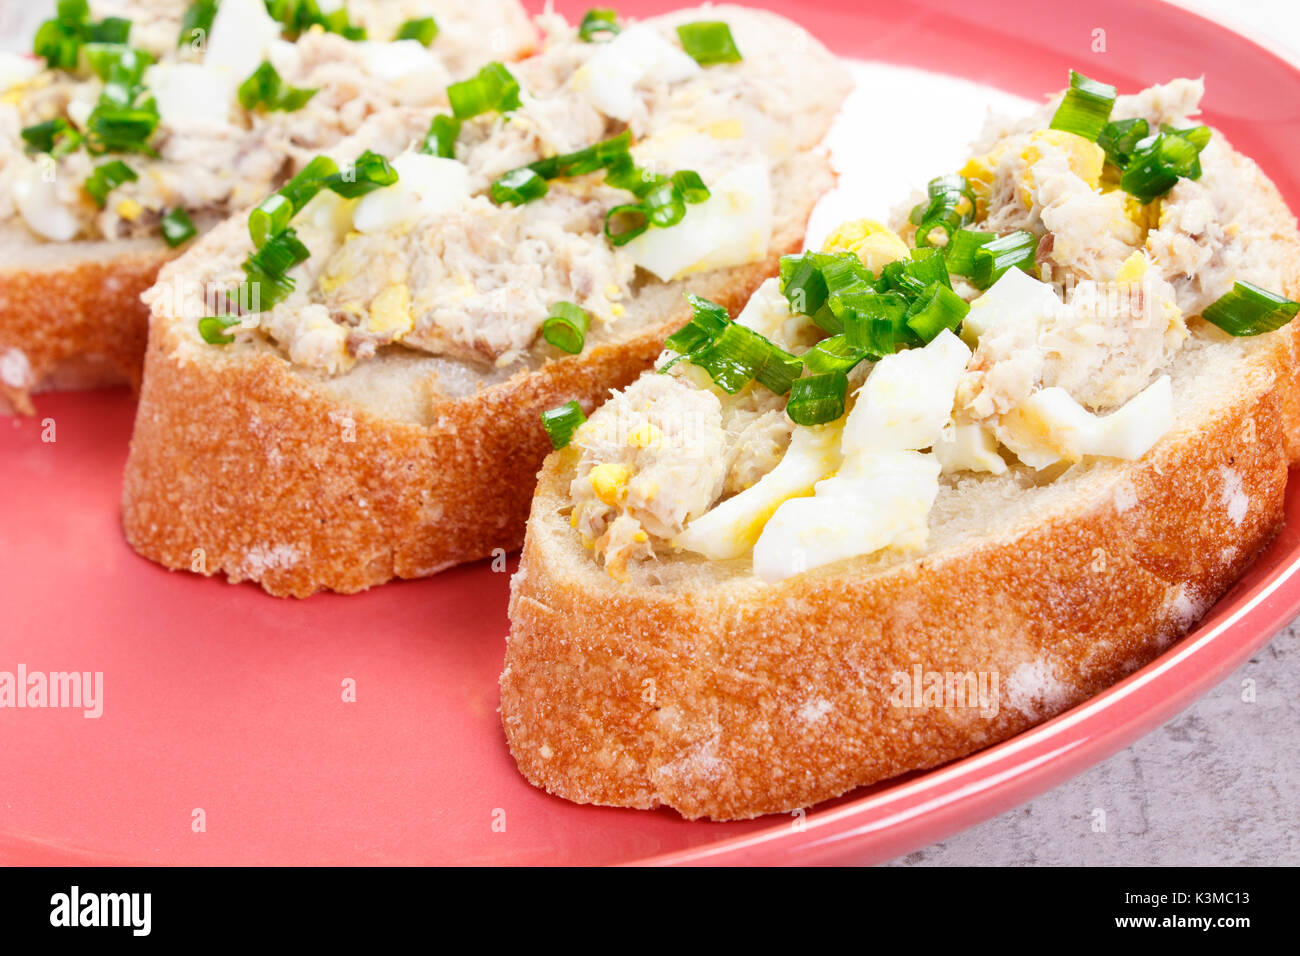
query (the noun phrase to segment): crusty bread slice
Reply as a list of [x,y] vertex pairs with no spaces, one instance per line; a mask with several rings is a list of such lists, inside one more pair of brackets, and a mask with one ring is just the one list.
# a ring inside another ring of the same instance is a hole
[[[392,348],[331,379],[295,367],[262,340],[219,349],[204,345],[192,329],[158,306],[151,321],[145,375],[124,483],[123,516],[127,539],[138,552],[167,566],[259,581],[271,594],[304,596],[321,589],[352,593],[397,577],[423,577],[451,565],[520,547],[537,470],[549,448],[538,413],[575,397],[589,410],[652,363],[666,335],[690,318],[683,291],[694,291],[737,309],[776,266],[780,255],[799,250],[812,206],[834,183],[826,155],[813,151],[792,157],[773,173],[774,235],[764,260],[671,283],[645,282],[636,292],[617,336],[594,342],[580,355],[547,361],[504,380],[485,379],[462,363]],[[161,282],[185,271],[183,259],[163,271]],[[247,228],[232,220],[218,230]]]
[[[1237,578],[1281,527],[1288,466],[1300,449],[1300,396],[1295,327],[1254,339],[1232,340],[1201,321],[1172,366],[1176,425],[1140,462],[1097,461],[1040,484],[1022,467],[1000,477],[969,475],[944,483],[930,518],[930,545],[913,558],[871,556],[833,564],[769,586],[754,577],[748,559],[713,563],[690,553],[663,557],[620,585],[597,565],[563,515],[577,455],[573,450],[551,454],[542,470],[510,603],[511,630],[500,688],[504,729],[517,765],[532,784],[575,802],[643,808],[671,806],[687,818],[738,819],[803,807],[906,771],[936,766],[1016,734],[1079,703],[1146,663],[1191,627]],[[973,706],[896,707],[896,675],[911,677],[917,665],[925,675],[997,675],[995,716]],[[1285,287],[1290,297],[1300,295],[1300,243],[1293,215],[1262,173],[1257,186],[1274,213],[1291,268]]]
[[[0,412],[35,413],[31,395],[40,391],[88,388],[125,383],[138,390],[148,331],[148,311],[139,298],[154,282],[161,266],[185,250],[169,248],[161,239],[85,240],[54,242],[41,239],[16,220],[0,222]],[[456,9],[448,0],[400,5],[405,13],[424,15],[436,11],[442,29],[442,57],[456,76],[467,75],[491,55],[509,61],[530,52],[537,40],[535,26],[516,0],[493,0]],[[364,19],[380,23],[406,15],[394,7],[367,11]],[[201,229],[214,226],[218,219],[195,215]]]

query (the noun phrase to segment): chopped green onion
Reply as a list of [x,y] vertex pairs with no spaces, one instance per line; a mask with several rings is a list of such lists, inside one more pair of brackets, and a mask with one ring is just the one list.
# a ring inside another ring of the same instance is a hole
[[339,172],[337,165],[333,160],[323,156],[316,156],[305,167],[278,191],[291,202],[294,214],[301,210],[325,185],[327,180]]
[[393,40],[401,40],[414,39],[426,47],[430,46],[438,34],[439,30],[436,20],[432,17],[413,19],[408,20],[401,25],[395,35]]
[[107,82],[112,80],[125,86],[137,84],[141,81],[145,70],[154,62],[153,56],[146,51],[118,44],[100,43],[87,43],[83,47],[89,65],[94,73],[102,80]]
[[721,21],[703,21],[678,25],[677,31],[685,52],[702,65],[720,63],[739,62],[742,57],[735,43],[728,25]]
[[435,155],[442,158],[455,159],[455,145],[460,133],[462,122],[445,114],[439,114],[434,117],[431,123],[430,129],[421,148],[421,152]]
[[322,13],[317,0],[266,0],[267,9],[272,18],[283,25],[285,33],[289,39],[293,39],[317,25],[327,32],[334,33],[352,41],[364,40],[366,36],[365,28],[351,24],[346,8],[341,5],[330,13]]
[[1201,171],[1199,156],[1200,150],[1208,139],[1208,129],[1204,137],[1194,131],[1186,131],[1189,135],[1183,135],[1183,131],[1163,132],[1151,135],[1137,143],[1130,159],[1121,176],[1120,182],[1121,188],[1145,204],[1166,194],[1177,182],[1179,178],[1199,178]]
[[160,221],[160,225],[163,237],[168,246],[174,248],[180,245],[196,235],[197,231],[191,219],[184,209],[178,207],[164,214]]
[[1103,149],[1109,162],[1122,169],[1127,165],[1138,143],[1149,135],[1149,123],[1143,118],[1111,121],[1105,125],[1098,136],[1097,142]]
[[269,239],[257,252],[249,256],[243,267],[249,275],[284,276],[290,269],[309,258],[310,252],[298,238],[295,229],[287,228]]
[[21,129],[21,137],[31,150],[40,153],[48,153],[56,157],[73,152],[79,147],[82,141],[82,135],[65,119],[61,117]]
[[180,31],[177,42],[178,47],[188,42],[192,44],[203,41],[209,35],[217,9],[217,0],[197,0],[188,6],[182,18]]
[[604,226],[605,235],[614,246],[622,246],[646,231],[650,225],[649,218],[644,208],[639,204],[626,204],[613,207],[607,213]]
[[1050,124],[1050,128],[1076,134],[1090,141],[1096,141],[1107,123],[1116,98],[1116,88],[1093,80],[1073,70],[1070,75],[1070,85]]
[[729,394],[734,394],[755,378],[768,362],[773,345],[761,335],[744,326],[730,321],[708,345],[690,354],[691,363],[704,369],[718,387]]
[[131,20],[118,17],[108,17],[103,20],[90,26],[90,38],[92,42],[100,44],[127,44],[131,27]]
[[492,62],[482,68],[475,77],[448,86],[447,93],[455,117],[462,120],[493,111],[503,113],[518,109],[521,104],[519,84],[505,66],[498,62]]
[[234,341],[234,336],[226,334],[225,329],[240,324],[241,318],[233,316],[208,316],[200,319],[198,325],[199,332],[204,341],[213,345],[227,345]]
[[558,155],[533,162],[528,167],[546,179],[574,177],[621,165],[625,159],[630,159],[630,132],[624,132],[571,153]]
[[1027,271],[1034,266],[1037,246],[1037,241],[1032,233],[1024,230],[1018,230],[983,244],[975,251],[970,278],[976,286],[982,289],[988,288],[1010,268],[1017,267]]
[[801,374],[804,366],[800,358],[769,342],[768,359],[755,375],[755,380],[775,394],[786,394]]
[[685,214],[685,202],[674,184],[670,181],[653,188],[643,199],[642,204],[651,225],[662,228],[670,227],[681,221]]
[[618,34],[621,28],[618,22],[617,12],[612,9],[593,8],[587,11],[582,20],[579,27],[579,36],[582,41],[590,43],[598,39],[608,39]]
[[672,179],[673,184],[681,195],[684,201],[689,204],[696,204],[706,201],[710,196],[710,192],[697,172],[690,170],[682,170],[673,174]]
[[730,320],[726,310],[721,305],[687,292],[686,297],[693,309],[693,318],[665,341],[665,348],[683,355],[690,353],[705,345],[722,332]]
[[90,12],[88,0],[58,0],[56,7],[56,14],[58,21],[71,24],[84,22],[89,18]]
[[962,229],[953,234],[944,251],[948,271],[952,274],[970,277],[974,269],[974,255],[980,247],[997,238],[997,233]]
[[269,61],[263,61],[259,66],[238,88],[238,101],[245,110],[263,109],[275,111],[293,112],[301,108],[316,94],[317,90],[310,88],[285,87],[278,73]]
[[917,227],[914,243],[919,248],[933,245],[933,233],[935,229],[942,229],[946,237],[951,237],[956,230],[972,221],[976,212],[976,198],[968,182],[964,177],[956,174],[934,178],[927,184],[927,200],[912,209],[909,218]]
[[249,232],[256,248],[260,249],[267,241],[287,228],[295,212],[294,203],[282,193],[273,193],[252,210],[249,217]]
[[927,286],[934,281],[952,288],[944,249],[922,248],[914,251],[905,265],[905,271],[920,282]]
[[267,311],[291,294],[295,286],[295,282],[291,277],[270,273],[256,269],[247,261],[242,265],[247,277],[239,293],[241,303],[248,303],[250,312]]
[[554,450],[558,450],[567,446],[577,428],[587,420],[576,399],[565,404],[542,412],[540,418]]
[[644,196],[652,189],[668,181],[667,177],[653,173],[648,170],[637,166],[629,154],[616,158],[606,169],[605,182],[612,187],[629,191],[639,198]]
[[542,327],[542,335],[548,343],[570,354],[579,354],[585,345],[585,336],[589,327],[590,317],[588,313],[574,303],[562,301],[552,305],[549,316],[544,321]]
[[115,152],[138,152],[151,153],[148,143],[159,122],[159,116],[156,109],[106,107],[102,105],[93,110],[87,122],[87,136],[92,152],[98,153]]
[[366,149],[350,166],[325,178],[323,185],[341,197],[349,199],[361,197],[381,188],[393,185],[398,181],[398,175],[386,158]]
[[883,292],[860,295],[857,299],[852,309],[845,312],[843,319],[845,336],[848,345],[878,358],[896,352],[900,346],[910,345],[913,334],[907,325],[909,303],[902,294],[895,292]]
[[545,179],[532,169],[525,166],[510,171],[504,174],[491,184],[490,195],[494,203],[510,202],[516,205],[521,205],[543,196],[548,192],[548,185]]
[[57,19],[50,19],[43,22],[38,29],[34,39],[33,51],[36,55],[45,59],[47,67],[54,69],[75,70],[78,64],[79,54],[82,42],[80,30]]
[[822,272],[821,260],[831,258],[818,253],[806,253],[799,255],[788,255],[781,258],[779,264],[779,288],[788,301],[793,313],[813,316],[825,305],[829,292]]
[[955,331],[969,312],[970,305],[945,284],[936,281],[927,288],[926,293],[914,302],[908,311],[907,326],[925,343],[929,342],[945,329]]
[[847,372],[868,356],[866,350],[851,343],[847,335],[842,333],[822,340],[800,356],[804,365],[813,373],[821,373],[837,371]]
[[846,373],[838,370],[814,374],[800,378],[793,382],[785,412],[796,424],[808,426],[822,424],[836,420],[844,414],[848,383]]
[[1276,330],[1288,324],[1300,311],[1300,304],[1247,282],[1237,281],[1232,289],[1209,306],[1201,313],[1203,318],[1233,336],[1252,336]]
[[105,207],[108,193],[123,183],[139,180],[138,174],[123,162],[118,159],[101,165],[87,178],[83,187],[85,191],[101,209]]
[[893,261],[883,267],[880,283],[881,291],[891,291],[900,293],[910,300],[923,293],[927,287],[927,283],[916,277],[908,267],[908,261]]

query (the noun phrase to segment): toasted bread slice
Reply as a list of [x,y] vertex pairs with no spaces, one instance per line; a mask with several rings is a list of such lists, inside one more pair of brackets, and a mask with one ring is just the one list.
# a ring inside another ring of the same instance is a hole
[[[550,447],[537,419],[541,411],[575,398],[588,410],[653,363],[665,336],[690,316],[682,292],[692,291],[738,308],[785,254],[799,250],[811,207],[834,183],[826,156],[811,152],[791,159],[773,178],[778,218],[768,255],[760,261],[671,283],[646,282],[628,305],[624,333],[572,357],[558,358],[492,383],[459,362],[397,350],[385,352],[332,379],[303,371],[263,342],[221,350],[204,345],[190,324],[156,311],[151,324],[145,376],[122,495],[126,538],[139,553],[174,569],[226,574],[231,581],[256,580],[271,594],[302,596],[324,589],[351,593],[395,578],[425,577],[451,565],[520,547],[537,469]],[[242,223],[227,223],[219,229],[245,229]]]
[[[551,454],[539,477],[519,570],[512,580],[511,629],[500,687],[504,730],[519,769],[536,786],[575,802],[641,808],[672,807],[688,818],[737,819],[806,807],[876,781],[959,758],[1069,709],[1150,661],[1190,628],[1233,583],[1281,527],[1288,465],[1300,458],[1299,322],[1255,339],[1232,339],[1200,320],[1171,366],[1176,424],[1140,461],[1095,460],[1042,484],[1023,466],[1000,476],[966,474],[944,479],[931,516],[928,547],[909,557],[883,553],[839,562],[769,585],[755,577],[749,558],[719,562],[688,553],[661,555],[622,584],[601,569],[568,521],[577,448]],[[1300,234],[1278,190],[1247,160],[1240,156],[1276,229],[1272,239],[1286,264],[1284,292],[1300,297]],[[934,676],[970,691],[971,703],[927,706],[920,682]],[[980,674],[992,692],[991,707],[973,704]]]
[[[17,214],[0,222],[0,412],[34,413],[31,394],[50,389],[74,389],[126,383],[138,389],[147,335],[148,313],[139,296],[154,283],[160,266],[184,252],[154,238],[48,240],[29,230]],[[468,7],[446,0],[401,0],[397,2],[356,4],[350,12],[372,27],[372,37],[390,36],[405,18],[435,14],[441,30],[433,48],[452,76],[462,77],[478,69],[488,57],[510,60],[529,52],[536,42],[536,30],[517,0],[493,0]],[[148,22],[132,42],[154,47],[159,56],[173,54],[183,3],[142,12],[122,4],[94,4],[96,15],[125,13]],[[205,209],[192,211],[196,227],[209,229],[221,219]]]

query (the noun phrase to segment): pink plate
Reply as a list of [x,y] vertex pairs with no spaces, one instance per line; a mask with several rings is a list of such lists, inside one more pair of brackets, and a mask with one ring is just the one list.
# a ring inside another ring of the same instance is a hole
[[[894,857],[1010,808],[1098,762],[1172,716],[1242,663],[1300,610],[1300,490],[1287,489],[1288,527],[1192,634],[1113,689],[1040,727],[952,765],[852,793],[796,819],[770,818],[738,824],[686,823],[675,814],[574,806],[529,787],[516,773],[498,721],[496,680],[502,663],[509,575],[485,563],[352,596],[320,595],[301,602],[272,599],[257,589],[160,569],[133,554],[118,533],[119,482],[134,410],[131,396],[121,391],[43,397],[37,419],[0,420],[0,671],[83,671],[103,674],[102,716],[89,719],[76,709],[3,709],[0,720],[0,861],[12,863],[283,864],[373,863],[872,862]],[[1178,75],[1207,75],[1206,118],[1261,164],[1296,206],[1300,183],[1290,159],[1300,154],[1300,75],[1284,61],[1205,19],[1153,0],[1093,0],[1089,4],[931,0],[768,1],[764,4],[799,20],[841,54],[945,71],[1031,97],[1060,86],[1071,65],[1129,90]],[[670,8],[662,2],[620,4],[625,14]],[[1106,53],[1091,52],[1096,29],[1106,30]],[[586,3],[564,2],[564,13],[579,16]],[[355,682],[355,703],[342,700],[347,681]]]

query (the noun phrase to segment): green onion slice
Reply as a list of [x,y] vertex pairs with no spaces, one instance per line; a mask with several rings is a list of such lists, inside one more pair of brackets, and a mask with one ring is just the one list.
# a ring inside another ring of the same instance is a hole
[[381,188],[393,185],[398,181],[398,174],[386,158],[369,150],[365,150],[350,166],[325,178],[323,185],[341,197],[349,199],[361,197]]
[[681,195],[684,201],[689,204],[696,204],[706,201],[710,196],[710,191],[697,172],[690,170],[682,170],[673,174],[672,179],[673,184]]
[[199,332],[204,341],[213,345],[227,345],[234,341],[234,336],[226,334],[225,330],[240,323],[241,318],[233,316],[218,316],[203,317],[199,320],[198,327]]
[[768,362],[773,345],[756,331],[730,321],[717,336],[706,346],[690,354],[688,361],[706,370],[716,385],[729,394],[734,394],[755,378]]
[[649,191],[641,202],[651,225],[662,228],[670,227],[681,221],[685,214],[685,202],[675,185],[670,181],[662,184]]
[[421,152],[435,155],[442,158],[455,159],[455,145],[461,131],[462,121],[445,114],[439,114],[433,118],[429,131],[421,148]]
[[602,169],[621,168],[624,161],[630,159],[630,132],[624,132],[571,153],[558,155],[533,162],[528,167],[545,179],[566,178],[588,174]]
[[197,231],[191,219],[184,209],[178,207],[169,211],[163,215],[160,221],[161,231],[164,239],[169,247],[175,248],[195,236]]
[[1122,169],[1127,165],[1138,143],[1149,135],[1149,124],[1145,118],[1111,121],[1105,125],[1098,136],[1097,142],[1103,149],[1109,162]]
[[822,373],[836,371],[847,372],[868,356],[867,350],[852,343],[847,335],[842,333],[822,340],[800,356],[804,365],[813,373]]
[[624,204],[612,208],[607,213],[604,226],[605,235],[614,246],[622,246],[643,233],[650,227],[650,221],[645,209],[639,204]]
[[970,277],[976,286],[982,289],[988,288],[1010,268],[1015,267],[1028,271],[1034,267],[1037,241],[1033,234],[1024,230],[1018,230],[983,244],[974,253]]
[[613,9],[593,8],[586,12],[579,26],[579,37],[583,42],[594,43],[598,39],[607,40],[618,34],[621,30],[618,20],[617,12]]
[[702,65],[737,62],[743,58],[735,43],[727,23],[720,21],[702,21],[678,25],[677,31],[685,52]]
[[504,174],[491,184],[490,191],[491,199],[498,204],[509,202],[517,205],[521,205],[543,196],[548,192],[548,185],[545,179],[529,167],[520,167]]
[[316,89],[309,88],[285,87],[280,76],[269,61],[263,61],[255,71],[238,87],[238,101],[245,110],[263,109],[275,111],[292,112],[302,108],[316,93]]
[[197,0],[187,7],[182,17],[181,27],[177,42],[177,47],[186,43],[202,43],[210,33],[217,9],[217,0]]
[[145,70],[154,62],[154,57],[146,51],[116,43],[87,43],[83,47],[89,65],[94,73],[102,80],[119,84],[123,87],[129,87],[140,83]]
[[558,450],[567,446],[577,428],[587,420],[576,399],[562,405],[542,412],[540,418],[554,450]]
[[542,335],[548,343],[570,354],[578,354],[583,350],[585,343],[585,336],[590,324],[590,316],[585,310],[571,302],[561,301],[551,306],[550,313],[542,324]]
[[82,134],[65,119],[61,117],[21,129],[21,137],[30,149],[39,153],[47,153],[57,157],[74,152],[82,143]]
[[916,300],[908,311],[907,326],[925,343],[929,342],[945,329],[956,331],[969,311],[970,305],[945,284],[936,281],[927,288],[926,293]]
[[406,20],[399,28],[394,36],[394,40],[401,40],[414,39],[426,47],[430,46],[438,34],[439,29],[435,19],[431,16],[422,18]]
[[108,194],[118,186],[124,183],[138,180],[138,174],[119,159],[99,165],[86,180],[83,188],[101,209],[105,207]]
[[1205,309],[1202,314],[1203,318],[1233,336],[1252,336],[1276,330],[1288,324],[1300,311],[1300,304],[1247,282],[1237,281],[1232,289]]
[[282,276],[295,266],[310,257],[310,251],[298,238],[295,229],[287,228],[272,237],[255,253],[249,256],[243,267],[249,275]]
[[1076,134],[1090,141],[1096,141],[1107,123],[1116,98],[1116,87],[1093,80],[1075,71],[1070,72],[1070,85],[1050,124],[1050,128]]
[[505,66],[498,62],[492,62],[480,69],[476,76],[448,86],[447,93],[455,118],[463,120],[491,111],[503,113],[518,109],[521,104],[519,84]]
[[282,193],[274,193],[261,202],[250,214],[249,225],[250,235],[256,248],[260,249],[267,241],[287,228],[295,212],[294,203]]
[[[1201,174],[1199,154],[1208,138],[1208,130],[1203,126],[1194,130],[1180,131],[1170,130],[1151,135],[1137,143],[1120,180],[1121,188],[1145,204],[1165,195],[1182,178],[1198,179]],[[1205,130],[1205,135],[1200,134],[1198,130]]]
[[330,158],[323,156],[316,156],[305,167],[278,191],[291,202],[294,215],[299,211],[326,185],[326,181],[339,172],[337,164]]
[[954,233],[944,250],[947,268],[950,273],[968,277],[972,275],[974,268],[974,257],[977,250],[997,237],[997,233],[991,232],[962,229]]
[[792,385],[786,409],[787,414],[796,424],[808,426],[822,424],[836,420],[844,414],[848,384],[846,372],[838,370],[814,374],[797,379]]
[[665,348],[683,355],[688,354],[704,346],[723,331],[730,320],[725,308],[718,304],[696,295],[687,292],[686,297],[693,310],[693,318],[665,341]]

